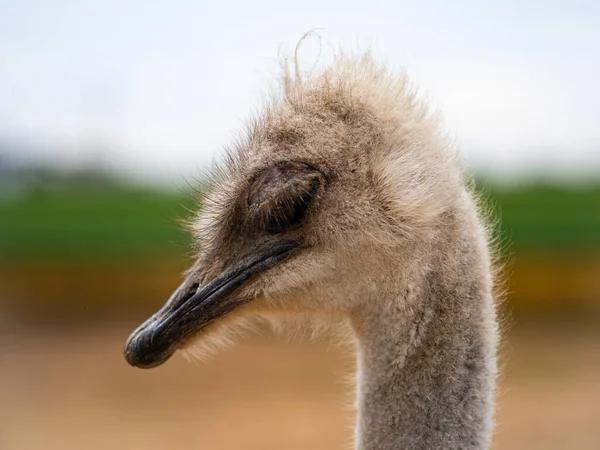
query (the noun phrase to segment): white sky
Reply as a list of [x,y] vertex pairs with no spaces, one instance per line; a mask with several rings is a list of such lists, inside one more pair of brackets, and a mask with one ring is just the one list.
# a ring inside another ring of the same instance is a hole
[[[600,173],[600,2],[596,1],[398,1],[277,1],[230,2],[122,0],[0,0],[0,143],[5,140],[44,145],[21,157],[68,167],[95,161],[139,177],[175,183],[194,175],[230,141],[278,73],[277,56],[280,49],[291,51],[301,34],[318,27],[324,43],[324,62],[337,46],[349,50],[370,48],[393,68],[405,67],[421,91],[444,116],[447,129],[459,144],[469,165],[501,176],[546,171],[561,173]],[[309,69],[317,56],[317,43],[311,40],[302,50],[301,59]],[[101,155],[89,142],[109,145],[112,151]]]

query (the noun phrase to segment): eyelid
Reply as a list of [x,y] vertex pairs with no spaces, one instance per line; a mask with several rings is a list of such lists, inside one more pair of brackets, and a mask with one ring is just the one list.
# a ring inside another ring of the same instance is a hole
[[[304,218],[317,193],[320,180],[316,177],[312,179],[308,188],[302,191],[295,192],[294,195],[287,204],[277,204],[271,208],[266,218],[265,229],[272,231],[283,231],[292,228],[301,222]],[[283,201],[289,200],[283,197]]]
[[[248,206],[260,208],[262,204],[263,205],[267,204],[274,199],[279,198],[285,193],[293,190],[299,184],[299,180],[291,180],[285,184],[278,190],[274,190],[268,194],[267,198],[261,199],[256,199],[248,204],[250,205]],[[313,189],[313,185],[314,181],[318,182],[316,188],[318,189],[319,176],[315,173],[307,176],[303,181],[311,180],[310,185],[311,190]]]
[[257,174],[253,180],[248,201],[250,223],[262,229],[273,232],[280,232],[294,227],[301,222],[304,218],[311,204],[316,197],[324,177],[322,173],[312,166],[304,163],[286,162],[265,169]]

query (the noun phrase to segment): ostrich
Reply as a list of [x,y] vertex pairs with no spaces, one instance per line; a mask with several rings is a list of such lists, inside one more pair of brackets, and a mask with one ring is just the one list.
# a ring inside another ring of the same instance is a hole
[[282,89],[250,124],[247,135],[234,146],[224,164],[214,172],[211,187],[191,225],[197,255],[182,284],[162,308],[131,334],[124,354],[130,365],[148,369],[162,364],[178,349],[206,347],[227,339],[226,333],[248,318],[310,317],[345,323],[354,333],[357,350],[357,416],[355,444],[357,450],[428,449],[488,449],[493,429],[497,331],[489,240],[467,178],[457,163],[453,147],[439,130],[439,124],[402,75],[395,75],[368,55],[354,57],[338,54],[332,64],[304,77],[284,72]]

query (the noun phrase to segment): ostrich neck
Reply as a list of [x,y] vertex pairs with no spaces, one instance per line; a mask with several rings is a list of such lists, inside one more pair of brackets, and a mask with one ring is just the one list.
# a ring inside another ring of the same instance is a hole
[[358,413],[356,433],[356,450],[459,449],[485,449],[489,447],[492,429],[494,378],[496,369],[495,350],[495,322],[491,294],[485,284],[476,280],[449,288],[440,276],[431,273],[422,287],[404,287],[384,303],[390,305],[383,311],[363,311],[359,319],[353,321],[358,337]]

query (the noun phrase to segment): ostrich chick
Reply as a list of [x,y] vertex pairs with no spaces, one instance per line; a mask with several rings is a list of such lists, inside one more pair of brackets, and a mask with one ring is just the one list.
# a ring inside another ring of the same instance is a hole
[[356,450],[428,449],[488,449],[492,435],[496,368],[497,328],[493,294],[493,275],[487,236],[465,176],[458,166],[453,148],[440,132],[438,124],[409,86],[404,76],[396,76],[367,56],[356,58],[339,55],[331,65],[305,78],[284,74],[282,90],[250,125],[246,136],[231,150],[225,163],[213,174],[212,182],[192,227],[197,257],[184,281],[165,305],[130,336],[124,353],[130,365],[147,369],[164,363],[177,349],[217,342],[227,330],[250,317],[311,317],[345,321],[355,333],[358,356]]

